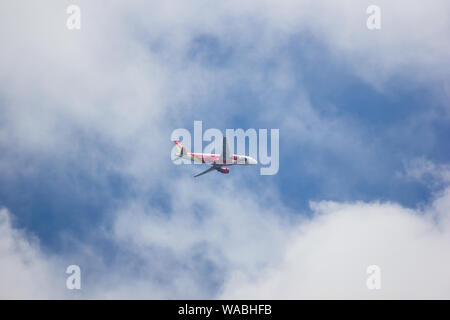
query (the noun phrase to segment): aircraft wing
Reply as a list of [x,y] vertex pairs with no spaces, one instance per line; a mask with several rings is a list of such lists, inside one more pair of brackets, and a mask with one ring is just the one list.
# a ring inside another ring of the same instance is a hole
[[220,162],[224,164],[233,162],[232,161],[232,155],[230,152],[228,144],[224,135],[223,137],[222,152],[220,156]]
[[194,176],[195,177],[197,177],[207,173],[213,170],[215,170],[217,169],[213,166],[211,166],[211,167],[204,171]]

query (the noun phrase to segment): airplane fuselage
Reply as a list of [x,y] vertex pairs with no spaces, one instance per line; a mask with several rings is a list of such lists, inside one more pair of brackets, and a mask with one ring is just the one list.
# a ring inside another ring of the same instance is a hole
[[226,142],[226,138],[224,136],[223,141],[223,150],[221,155],[216,154],[198,153],[193,153],[188,151],[180,142],[176,140],[174,141],[179,151],[178,157],[186,159],[191,160],[197,163],[210,164],[211,166],[210,168],[194,176],[195,177],[205,174],[214,170],[218,171],[222,173],[227,174],[230,172],[229,168],[225,168],[225,166],[240,165],[257,165],[257,160],[249,156],[232,154],[231,156],[228,150],[228,146]]
[[221,159],[221,156],[217,154],[197,153],[191,153],[191,159],[196,162],[200,163],[211,164],[217,166],[245,165],[256,165],[258,161],[249,156],[237,155],[233,154],[229,159]]

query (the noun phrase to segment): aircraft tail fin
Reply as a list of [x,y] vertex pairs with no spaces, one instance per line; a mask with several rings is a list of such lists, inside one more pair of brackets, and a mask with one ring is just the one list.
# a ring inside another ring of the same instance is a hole
[[177,147],[177,148],[179,152],[178,156],[181,157],[190,157],[191,155],[191,153],[182,145],[180,141],[176,140],[174,142]]

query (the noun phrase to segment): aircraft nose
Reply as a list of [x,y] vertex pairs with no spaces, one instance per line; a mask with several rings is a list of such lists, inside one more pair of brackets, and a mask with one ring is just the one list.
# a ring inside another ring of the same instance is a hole
[[253,165],[257,165],[258,163],[256,159],[252,158],[250,158],[250,164]]

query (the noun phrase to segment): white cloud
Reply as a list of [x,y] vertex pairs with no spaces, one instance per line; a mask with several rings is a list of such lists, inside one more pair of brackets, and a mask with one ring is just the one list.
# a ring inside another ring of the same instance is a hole
[[450,181],[450,166],[447,164],[442,164],[438,165],[431,161],[424,158],[419,158],[411,161],[405,164],[406,176],[412,178],[419,180],[423,180],[426,182],[431,183],[437,186],[447,185]]
[[[262,201],[245,192],[234,193],[230,184],[225,186],[220,197],[205,188],[194,192],[181,183],[173,199],[171,212],[162,214],[140,203],[131,206],[119,212],[111,236],[118,246],[131,255],[138,266],[124,257],[107,264],[96,259],[83,258],[83,298],[234,298],[343,299],[352,298],[382,299],[450,298],[450,189],[446,189],[425,209],[411,210],[394,203],[340,203],[323,201],[311,204],[313,214],[309,219],[298,220],[274,198]],[[2,210],[1,280],[3,297],[35,298],[42,297],[75,297],[72,292],[61,290],[66,278],[58,275],[64,270],[57,261],[78,261],[60,256],[56,258],[40,252],[39,248],[10,226],[7,212]],[[366,289],[367,267],[375,264],[381,267],[381,290]],[[207,209],[198,211],[194,208],[208,199]],[[87,249],[94,258],[96,249],[92,243]]]
[[367,14],[365,9],[374,1],[359,1],[347,0],[338,2],[322,1],[283,1],[274,5],[268,1],[266,16],[273,27],[289,33],[297,29],[306,29],[312,31],[315,36],[326,44],[329,50],[340,59],[344,60],[349,68],[364,79],[381,89],[392,76],[409,78],[413,82],[417,81],[422,82],[448,79],[449,62],[446,58],[450,52],[450,42],[447,35],[450,25],[446,15],[449,9],[449,3],[441,0],[431,1],[426,4],[420,1],[376,1],[381,10],[382,29],[377,31],[369,31],[366,27]]
[[[57,268],[54,260],[50,260],[40,250],[37,240],[32,238],[27,237],[25,233],[12,227],[10,219],[10,213],[3,207],[0,211],[0,299],[39,299],[60,298],[64,297],[63,292],[65,285],[64,268]],[[62,280],[58,283],[58,279]]]
[[[225,285],[221,298],[296,299],[445,299],[450,298],[450,223],[450,190],[447,189],[444,194],[437,198],[431,207],[425,212],[407,209],[393,203],[339,203],[323,201],[311,204],[315,214],[310,222],[299,225],[290,240],[285,243],[282,259],[264,270],[249,277],[235,271]],[[365,271],[369,265],[378,265],[381,269],[381,290],[367,290],[366,281],[369,276]]]
[[[80,31],[68,31],[65,26],[65,3],[58,1],[44,5],[29,1],[16,2],[8,1],[2,2],[0,29],[0,39],[5,45],[0,55],[2,93],[6,127],[2,128],[1,141],[15,141],[17,146],[40,152],[71,149],[68,141],[76,138],[80,131],[95,133],[119,145],[129,145],[129,140],[139,135],[151,135],[155,138],[168,119],[163,118],[173,112],[182,116],[185,110],[206,111],[200,109],[201,102],[218,96],[238,79],[244,79],[258,88],[264,88],[268,76],[257,72],[243,72],[246,66],[259,65],[278,54],[291,35],[310,31],[336,58],[336,62],[347,64],[349,68],[374,85],[381,87],[390,79],[398,76],[423,83],[448,79],[450,44],[447,33],[450,28],[446,13],[450,9],[447,1],[434,0],[424,4],[420,1],[381,1],[383,28],[379,31],[369,31],[365,26],[367,3],[359,1],[325,1],[237,2],[204,5],[179,2],[150,3],[139,1],[126,3],[112,2],[106,8],[99,2],[83,1],[79,3],[82,12],[83,26]],[[232,47],[235,53],[226,69],[213,69],[189,56],[193,40],[201,34],[216,36],[222,45]],[[289,72],[289,62],[276,67],[273,73],[275,82],[289,83],[295,75]]]

